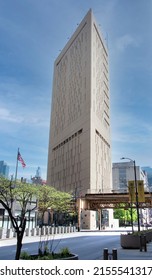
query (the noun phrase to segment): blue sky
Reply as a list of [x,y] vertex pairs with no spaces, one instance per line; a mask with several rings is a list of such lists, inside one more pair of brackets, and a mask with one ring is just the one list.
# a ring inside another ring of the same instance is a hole
[[19,162],[18,179],[22,176],[29,178],[35,175],[37,167],[40,166],[42,178],[46,178],[50,113],[54,61],[76,28],[91,7],[97,21],[100,25],[101,31],[108,45],[109,53],[111,109],[112,162],[119,162],[121,157],[128,157],[136,160],[136,164],[142,166],[152,166],[152,51],[152,0],[76,0],[0,0],[0,160],[4,160],[10,167],[10,175],[15,173],[17,149],[20,148],[20,152],[27,166],[23,169]]

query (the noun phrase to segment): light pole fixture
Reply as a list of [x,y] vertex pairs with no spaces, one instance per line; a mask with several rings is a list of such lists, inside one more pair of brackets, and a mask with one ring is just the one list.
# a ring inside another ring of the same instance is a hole
[[133,163],[134,170],[134,174],[135,188],[136,202],[137,217],[138,227],[138,232],[140,232],[140,228],[139,213],[139,209],[138,194],[138,189],[137,182],[136,169],[136,165],[135,160],[129,159],[131,158],[122,157],[121,160],[126,159],[131,160],[129,161]]

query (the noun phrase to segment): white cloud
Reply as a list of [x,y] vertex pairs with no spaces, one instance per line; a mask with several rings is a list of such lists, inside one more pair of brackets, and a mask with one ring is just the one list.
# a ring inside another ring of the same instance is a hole
[[0,121],[5,121],[11,123],[18,124],[22,123],[26,125],[31,125],[38,126],[49,127],[49,117],[47,120],[46,118],[42,116],[42,117],[39,116],[39,112],[27,112],[27,116],[25,113],[24,116],[23,116],[18,113],[19,114],[13,114],[12,112],[5,108],[1,107],[0,110]]
[[20,123],[23,121],[23,118],[16,115],[13,115],[8,109],[4,108],[0,108],[0,120],[7,121],[7,122]]
[[[7,121],[7,125],[13,123],[15,123],[13,127],[18,124],[22,124],[26,126],[32,126],[48,128],[50,120],[50,93],[48,88],[36,88],[36,86],[29,84],[30,85],[23,84],[19,81],[9,78],[5,77],[0,84],[1,99],[0,106],[0,121],[3,121],[3,125]],[[5,130],[5,125],[4,128]]]
[[152,139],[152,130],[151,123],[147,119],[143,119],[143,117],[139,118],[137,115],[130,112],[127,113],[120,111],[115,114],[113,114],[112,123],[111,122],[112,141],[116,143],[127,143],[125,144],[130,143],[128,144],[134,143],[138,143],[139,145],[143,143],[151,143]]
[[137,47],[139,44],[138,40],[136,40],[138,39],[134,37],[129,34],[126,34],[122,36],[118,38],[117,38],[116,42],[116,46],[119,51],[123,51],[130,46]]

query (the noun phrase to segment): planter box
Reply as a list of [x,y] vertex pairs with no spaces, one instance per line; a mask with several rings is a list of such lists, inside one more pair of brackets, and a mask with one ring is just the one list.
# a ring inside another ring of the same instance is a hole
[[[131,249],[140,249],[140,237],[139,235],[125,234],[123,236],[123,233],[120,237],[120,243],[122,248]],[[142,237],[143,236],[146,236],[146,243],[151,242],[152,240],[152,231],[147,231],[149,232],[141,232]]]
[[126,235],[121,235],[120,238],[120,243],[122,248],[127,249],[140,249],[140,236],[136,235],[133,235],[130,234]]
[[[71,256],[64,258],[59,258],[53,259],[50,261],[55,260],[78,260],[78,255],[74,254],[71,254]],[[35,258],[36,257],[39,255],[30,255],[30,256]],[[24,258],[22,259],[21,257],[20,260],[26,260]]]
[[152,240],[152,232],[150,231],[145,234],[146,236],[146,240],[147,242],[151,242]]
[[61,260],[78,260],[78,256],[79,255],[73,254],[69,257],[60,259]]

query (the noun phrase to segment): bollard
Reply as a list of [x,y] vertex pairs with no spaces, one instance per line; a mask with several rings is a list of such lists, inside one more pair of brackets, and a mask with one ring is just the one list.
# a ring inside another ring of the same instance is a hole
[[147,248],[146,239],[146,235],[140,235],[140,250],[141,252],[144,247],[144,251],[147,252]]
[[113,260],[117,260],[117,249],[114,249],[112,250]]
[[108,253],[108,249],[106,248],[104,248],[103,253],[103,259],[106,260],[117,260],[117,249],[114,248],[112,251],[112,253]]
[[108,260],[108,249],[106,248],[104,248],[103,253],[103,258],[104,260]]

